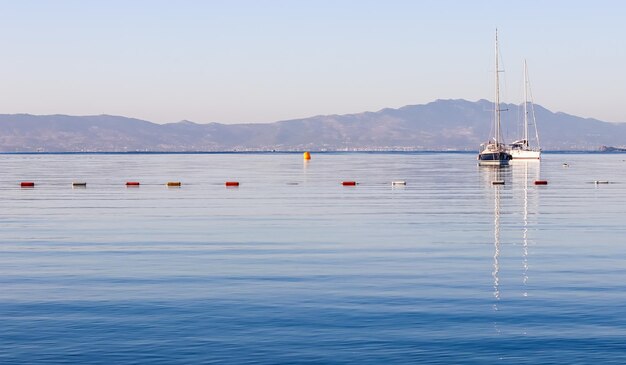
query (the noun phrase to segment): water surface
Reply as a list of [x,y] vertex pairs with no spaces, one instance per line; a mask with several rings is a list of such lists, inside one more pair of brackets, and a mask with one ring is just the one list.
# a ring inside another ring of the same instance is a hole
[[[305,164],[300,154],[0,155],[0,363],[242,363],[371,363],[529,363],[626,363],[626,220],[626,154],[545,154],[542,163],[517,163],[505,169],[478,168],[474,154],[436,153],[321,153]],[[19,181],[36,181],[35,189],[19,188]],[[71,181],[87,181],[87,188],[72,189]],[[166,181],[182,181],[182,188],[166,188]],[[141,181],[140,188],[125,188],[125,181]],[[225,188],[224,181],[240,181],[240,188]],[[355,188],[340,186],[345,179],[359,182]],[[391,187],[391,180],[406,180],[406,187]],[[548,186],[534,186],[533,181],[540,178],[550,181]],[[490,185],[494,179],[504,179],[505,186]],[[611,184],[594,184],[593,180],[608,180]]]

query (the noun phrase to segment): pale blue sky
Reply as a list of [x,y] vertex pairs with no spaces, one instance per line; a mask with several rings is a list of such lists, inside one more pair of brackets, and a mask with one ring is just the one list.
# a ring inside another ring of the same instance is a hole
[[124,115],[162,123],[186,119],[198,122],[266,122],[324,114],[338,114],[369,111],[452,98],[493,100],[493,31],[498,26],[505,72],[504,102],[521,102],[522,58],[528,59],[535,102],[556,111],[626,123],[626,1],[395,1],[339,0],[291,1],[235,0],[213,1],[84,0],[66,1],[0,0],[0,113],[65,114],[79,115],[102,114]]

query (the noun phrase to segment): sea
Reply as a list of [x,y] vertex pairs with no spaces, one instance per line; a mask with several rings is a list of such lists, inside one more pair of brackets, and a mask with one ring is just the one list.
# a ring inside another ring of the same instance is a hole
[[[626,364],[626,154],[574,153],[544,153],[542,161],[517,162],[506,168],[478,167],[475,153],[314,153],[308,162],[298,153],[126,154],[0,154],[0,364],[607,364]],[[226,181],[239,181],[239,187],[225,187]],[[181,187],[167,187],[166,182],[181,182]],[[34,187],[20,187],[24,181],[34,182]],[[140,186],[126,187],[128,181],[140,182]],[[344,181],[356,181],[356,186],[342,186]],[[85,187],[73,187],[72,182],[86,182]],[[548,185],[535,185],[535,180],[546,180]]]

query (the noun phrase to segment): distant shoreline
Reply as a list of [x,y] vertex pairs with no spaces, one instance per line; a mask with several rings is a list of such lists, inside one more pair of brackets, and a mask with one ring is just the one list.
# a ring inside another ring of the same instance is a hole
[[[113,151],[109,152],[103,151],[86,152],[82,151],[78,152],[74,151],[66,152],[43,152],[24,151],[20,152],[0,152],[0,155],[199,155],[222,154],[301,154],[306,151],[127,151],[129,152]],[[322,151],[308,150],[314,154],[439,154],[443,153],[448,154],[475,154],[476,151],[423,150],[417,151],[390,150],[388,151],[368,150],[348,151]],[[595,150],[546,150],[542,153],[551,154],[626,154],[626,150],[607,151]]]
[[[296,153],[308,150],[315,153],[358,152],[390,152],[425,153],[430,152],[475,153],[489,135],[492,103],[486,100],[470,101],[461,99],[440,100],[425,104],[409,105],[395,109],[387,108],[374,112],[320,116],[258,124],[224,124],[216,123],[200,124],[187,121],[162,124],[120,116],[104,115],[81,116],[55,115],[0,114],[0,151],[15,152],[122,153],[274,153]],[[626,123],[618,124],[556,112],[534,105],[542,126],[546,125],[545,130],[540,127],[541,145],[532,137],[531,146],[542,146],[544,150],[593,151],[604,149],[623,149],[626,138]],[[510,122],[503,131],[505,140],[516,140],[516,127]],[[503,108],[509,109],[512,115],[523,112],[516,104],[505,104]]]

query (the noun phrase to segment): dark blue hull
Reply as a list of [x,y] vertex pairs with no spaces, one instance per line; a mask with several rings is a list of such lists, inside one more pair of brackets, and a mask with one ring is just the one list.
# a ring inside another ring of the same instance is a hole
[[478,155],[478,161],[479,165],[508,165],[512,157],[509,153],[505,152],[483,152]]

